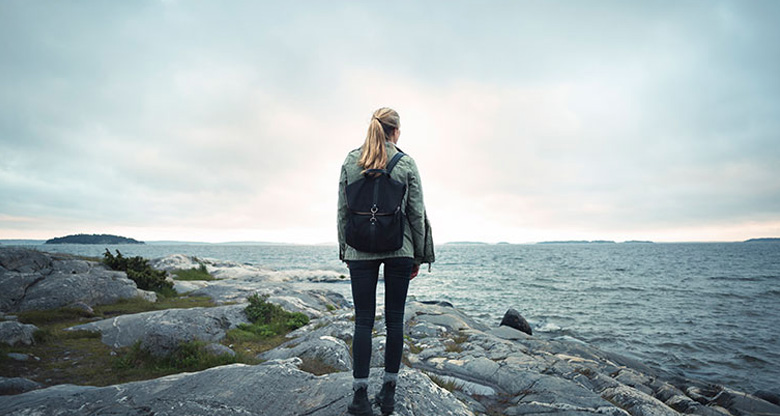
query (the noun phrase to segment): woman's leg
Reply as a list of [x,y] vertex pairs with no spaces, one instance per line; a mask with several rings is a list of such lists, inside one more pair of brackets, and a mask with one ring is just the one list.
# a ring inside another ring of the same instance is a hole
[[361,385],[363,380],[368,378],[372,348],[372,332],[376,309],[376,288],[380,261],[349,261],[350,274],[353,302],[355,306],[355,323],[352,349],[353,353],[353,377],[361,380]]
[[399,372],[403,349],[404,310],[413,262],[413,258],[391,258],[384,261],[385,298],[385,317],[387,332],[385,358],[385,365],[386,379],[388,372],[392,377]]

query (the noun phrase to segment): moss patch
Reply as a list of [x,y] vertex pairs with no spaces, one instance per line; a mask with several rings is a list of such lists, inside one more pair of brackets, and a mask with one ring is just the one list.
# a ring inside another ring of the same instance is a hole
[[[84,385],[103,386],[131,381],[147,379],[178,372],[178,370],[156,364],[152,366],[140,366],[136,368],[122,368],[116,365],[116,360],[127,355],[130,349],[114,349],[101,343],[101,333],[88,331],[65,331],[66,328],[98,319],[110,318],[119,315],[174,308],[207,307],[217,306],[209,297],[199,297],[178,296],[174,297],[160,297],[160,302],[151,302],[138,298],[124,300],[115,304],[96,306],[92,315],[82,309],[66,308],[44,311],[27,311],[16,314],[20,322],[34,324],[39,328],[34,334],[35,344],[31,346],[19,346],[11,347],[0,343],[0,374],[6,377],[25,377],[46,385],[63,384],[67,383]],[[26,361],[20,362],[7,358],[6,354],[12,352],[26,354],[31,357]],[[249,357],[239,354],[238,362],[255,363],[254,356]]]
[[140,346],[140,342],[136,342],[133,346],[127,349],[113,360],[113,365],[116,370],[135,375],[146,377],[150,375],[160,376],[185,371],[194,372],[217,366],[231,364],[241,361],[243,357],[238,354],[234,356],[228,354],[214,355],[206,350],[207,343],[199,341],[191,341],[179,345],[171,354],[161,357],[154,356]]

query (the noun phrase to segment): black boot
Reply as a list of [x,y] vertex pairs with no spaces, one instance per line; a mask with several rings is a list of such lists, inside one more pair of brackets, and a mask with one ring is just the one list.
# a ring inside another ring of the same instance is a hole
[[348,413],[353,415],[364,416],[374,416],[371,404],[368,399],[367,392],[367,387],[359,387],[354,393],[353,401],[348,407]]
[[383,415],[387,415],[391,414],[394,410],[395,402],[395,394],[396,382],[392,381],[388,381],[383,384],[380,392],[377,395],[375,401],[380,407],[381,411]]

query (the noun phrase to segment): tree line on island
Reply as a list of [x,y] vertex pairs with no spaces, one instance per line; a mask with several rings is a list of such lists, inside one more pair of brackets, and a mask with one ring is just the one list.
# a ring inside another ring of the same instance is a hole
[[62,237],[58,237],[47,240],[44,244],[104,244],[108,245],[129,244],[143,244],[145,243],[131,238],[107,234],[76,234]]

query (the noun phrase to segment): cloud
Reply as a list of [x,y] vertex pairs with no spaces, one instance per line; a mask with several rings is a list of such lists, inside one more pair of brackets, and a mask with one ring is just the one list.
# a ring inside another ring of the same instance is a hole
[[0,67],[0,231],[5,236],[48,236],[55,231],[119,229],[161,239],[331,241],[335,238],[336,177],[346,151],[361,145],[371,111],[385,105],[398,109],[402,119],[401,147],[415,158],[421,170],[428,206],[439,241],[472,239],[522,241],[557,238],[660,237],[695,240],[680,229],[717,239],[717,228],[730,237],[764,227],[776,234],[780,203],[780,148],[776,144],[780,121],[780,53],[763,45],[777,36],[778,7],[751,2],[648,5],[496,2],[488,4],[399,2],[391,11],[371,4],[305,2],[292,4],[180,2],[35,6],[7,2],[0,7],[0,51],[9,63]]

